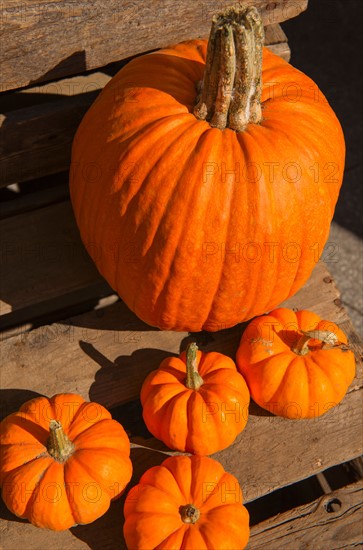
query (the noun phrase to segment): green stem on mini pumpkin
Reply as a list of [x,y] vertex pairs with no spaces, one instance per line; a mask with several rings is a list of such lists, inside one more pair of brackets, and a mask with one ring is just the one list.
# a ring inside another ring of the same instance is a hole
[[317,330],[311,331],[301,331],[302,334],[298,341],[296,345],[292,350],[295,353],[299,355],[305,355],[310,352],[308,345],[310,340],[314,339],[316,340],[320,340],[322,343],[321,349],[327,350],[330,349],[342,349],[343,351],[347,351],[350,349],[349,345],[339,342],[338,338],[335,333],[331,331]]
[[249,123],[259,123],[262,117],[261,106],[262,74],[262,51],[264,40],[264,33],[262,21],[258,11],[255,7],[248,7],[228,8],[212,18],[212,26],[209,38],[205,70],[200,93],[193,113],[199,120],[207,120],[211,126],[221,129],[229,128],[236,131],[243,131]]
[[49,428],[50,434],[47,443],[47,450],[50,456],[59,462],[65,462],[73,453],[75,448],[73,444],[64,432],[63,428],[59,420],[51,420]]
[[183,506],[180,506],[179,511],[182,521],[187,524],[194,524],[199,520],[200,516],[200,511],[195,505],[191,504],[187,504]]
[[189,389],[198,390],[204,382],[198,371],[197,362],[197,354],[198,348],[195,342],[188,344],[186,351],[186,385]]

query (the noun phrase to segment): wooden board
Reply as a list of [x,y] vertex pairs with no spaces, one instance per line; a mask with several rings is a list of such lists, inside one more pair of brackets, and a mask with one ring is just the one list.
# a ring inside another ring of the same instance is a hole
[[[107,73],[100,71],[96,73],[64,79],[59,81],[32,87],[20,92],[7,94],[3,98],[0,119],[0,143],[2,143],[0,158],[0,187],[29,180],[68,169],[70,164],[72,141],[81,119],[101,90],[112,77]],[[271,50],[288,61],[290,54],[286,36],[277,23],[266,28],[265,42]]]
[[[5,339],[0,346],[1,355],[6,358],[2,368],[3,396],[3,414],[8,414],[30,395],[50,395],[60,392],[77,392],[110,408],[137,400],[143,380],[149,371],[156,367],[165,356],[179,352],[191,338],[189,334],[155,330],[143,323],[120,300],[112,305]],[[326,415],[313,421],[292,421],[270,416],[256,406],[252,407],[250,420],[247,427],[231,449],[218,453],[218,459],[239,478],[245,487],[246,497],[250,500],[330,466],[353,458],[361,454],[360,437],[362,422],[360,404],[362,379],[360,365],[356,377],[344,402]],[[284,305],[300,309],[315,299],[316,303],[309,305],[310,309],[341,325],[352,339],[353,332],[346,313],[340,304],[337,290],[324,265],[319,263],[306,287]],[[237,326],[217,333],[201,333],[193,335],[201,349],[219,351],[234,357],[244,326]],[[146,439],[139,410],[139,422],[133,433],[133,442],[150,448],[161,446],[153,439]],[[142,462],[144,468],[149,465],[150,454],[147,450]],[[362,352],[361,344],[357,340],[355,347],[358,359]],[[297,460],[291,461],[291,456],[298,456]],[[270,454],[265,453],[267,444]]]
[[[279,515],[252,527],[248,550],[260,550],[293,549],[334,550],[349,549],[361,547],[363,540],[363,482],[359,481],[351,485],[333,492],[315,501]],[[338,510],[332,511],[332,505],[334,501]]]
[[65,201],[3,219],[0,223],[0,232],[2,236],[1,251],[2,275],[0,283],[1,295],[0,307],[2,328],[9,326],[22,324],[60,308],[56,303],[65,308],[87,300],[94,300],[96,304],[99,297],[113,293],[110,288],[99,275],[97,270],[82,245],[69,201]]
[[[178,353],[192,337],[186,333],[165,332],[152,329],[138,319],[119,301],[96,310],[26,332],[21,332],[0,342],[0,353],[3,358],[1,399],[3,416],[15,410],[25,401],[40,394],[50,395],[60,392],[75,392],[111,408],[121,404],[116,416],[123,423],[131,438],[134,474],[132,483],[136,483],[142,473],[152,465],[160,464],[167,455],[172,454],[163,444],[150,436],[142,422],[140,405],[137,400],[141,385],[147,373],[158,365],[166,355]],[[353,458],[361,454],[362,413],[362,373],[359,365],[356,378],[343,402],[324,416],[315,420],[291,421],[271,416],[255,405],[251,406],[248,426],[230,448],[213,456],[239,479],[247,501],[253,500],[276,489]],[[0,528],[6,535],[4,549],[22,548],[22,541],[27,540],[27,549],[82,549],[87,548],[117,550],[125,548],[122,536],[122,500],[113,504],[108,513],[90,526],[79,526],[63,533],[55,533],[39,530],[24,522],[20,522],[4,509]],[[297,308],[308,307],[319,314],[340,324],[354,344],[358,359],[362,353],[361,344],[355,336],[346,313],[340,302],[338,290],[324,264],[320,262],[305,287],[284,305]],[[202,332],[193,336],[202,349],[222,351],[233,358],[244,326],[238,326],[215,334]],[[59,210],[60,219],[65,220],[64,202],[53,206]],[[51,207],[54,223],[52,233],[54,239],[59,221]],[[37,276],[41,278],[42,264],[34,261],[27,267],[38,266]],[[42,292],[41,284],[34,299],[38,299]],[[67,231],[63,233],[65,243],[70,235]],[[39,235],[49,235],[47,230],[39,231]],[[88,284],[82,281],[83,290]]]
[[[0,91],[17,88],[40,82],[53,80],[99,67],[111,62],[189,39],[208,36],[212,14],[234,3],[221,0],[207,0],[198,4],[187,0],[153,0],[142,4],[137,0],[96,0],[91,4],[85,0],[66,0],[49,2],[45,0],[30,0],[26,2],[3,0],[1,7],[2,16],[1,21],[0,63],[2,67]],[[253,4],[259,8],[265,25],[275,24],[295,16],[306,9],[308,0],[254,0]]]

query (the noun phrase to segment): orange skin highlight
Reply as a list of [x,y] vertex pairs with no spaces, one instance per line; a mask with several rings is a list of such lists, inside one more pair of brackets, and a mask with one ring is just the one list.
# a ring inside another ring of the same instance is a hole
[[[243,335],[237,352],[236,361],[239,370],[245,378],[254,401],[262,407],[277,415],[289,418],[313,418],[324,414],[343,399],[355,375],[355,362],[354,353],[346,347],[347,338],[337,325],[329,321],[323,320],[316,314],[305,310],[295,312],[286,308],[278,308],[267,315],[256,318],[248,326]],[[298,355],[295,350],[303,331],[326,331],[334,333],[342,346],[329,349],[319,339],[310,339],[307,344],[308,350],[305,355]]]
[[263,52],[262,123],[249,125],[244,132],[213,128],[205,121],[197,120],[193,113],[198,85],[204,74],[207,40],[193,40],[131,60],[107,85],[86,114],[78,130],[73,144],[70,189],[74,211],[83,242],[101,273],[135,314],[149,324],[166,330],[189,331],[218,331],[271,310],[302,287],[310,275],[326,242],[344,171],[345,151],[344,137],[338,120],[325,98],[311,79],[265,48]]

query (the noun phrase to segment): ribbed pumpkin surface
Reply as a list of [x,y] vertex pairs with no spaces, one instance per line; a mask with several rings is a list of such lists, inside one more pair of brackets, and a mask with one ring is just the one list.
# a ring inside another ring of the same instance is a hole
[[335,115],[322,94],[310,79],[265,48],[263,55],[262,124],[249,124],[244,132],[211,128],[208,122],[197,120],[193,113],[197,92],[197,83],[203,78],[207,41],[192,41],[134,59],[110,81],[83,119],[74,141],[70,187],[74,211],[84,244],[102,274],[131,309],[147,323],[165,329],[197,331],[222,329],[270,310],[297,291],[307,280],[326,242],[343,175],[345,149],[342,131]]

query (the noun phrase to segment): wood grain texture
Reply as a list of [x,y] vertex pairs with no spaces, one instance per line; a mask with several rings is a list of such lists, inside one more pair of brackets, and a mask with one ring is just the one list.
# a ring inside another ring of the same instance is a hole
[[91,92],[86,94],[79,95],[9,112],[1,116],[0,141],[2,145],[2,153],[0,157],[0,188],[13,183],[25,181],[69,169],[72,140],[76,130],[84,114],[97,96],[97,92]]
[[[197,2],[186,0],[154,0],[140,4],[139,0],[96,0],[92,2],[67,0],[60,1],[30,0],[26,2],[4,0],[1,5],[2,16],[0,52],[0,62],[2,69],[0,91],[18,88],[34,83],[53,80],[99,67],[111,62],[192,38],[208,37],[211,18],[215,12],[234,3],[223,0],[201,0]],[[265,25],[275,24],[297,15],[307,8],[308,0],[254,0],[253,4],[259,8]],[[250,0],[244,0],[245,5],[251,4]]]
[[68,173],[64,177],[64,182],[51,187],[45,187],[44,189],[22,194],[22,195],[11,200],[3,201],[0,205],[0,220],[41,208],[43,208],[58,202],[63,202],[69,198]]
[[[177,333],[154,330],[141,322],[120,301],[100,309],[18,335],[0,343],[0,353],[6,359],[3,365],[1,399],[3,416],[15,410],[25,401],[40,394],[51,395],[55,393],[72,391],[110,407],[124,403],[125,417],[124,424],[133,442],[131,454],[134,467],[133,485],[146,469],[163,461],[171,452],[161,442],[149,437],[132,400],[138,398],[141,385],[147,373],[158,365],[165,356],[179,352],[191,338],[187,333]],[[360,455],[362,426],[362,373],[358,367],[357,376],[343,402],[324,416],[312,420],[294,421],[271,416],[252,403],[250,417],[246,428],[230,448],[214,455],[241,483],[246,501],[253,500],[283,486]],[[29,550],[70,548],[68,549],[120,550],[125,548],[122,536],[122,500],[113,504],[107,514],[90,526],[79,526],[64,533],[53,533],[37,529],[26,523],[18,523],[10,513],[3,509],[1,527],[6,535],[4,550],[22,547],[21,542],[26,538]],[[285,305],[300,308],[315,300],[312,309],[352,331],[346,312],[339,304],[338,291],[324,264],[319,263],[307,285]],[[193,335],[202,349],[220,351],[234,357],[243,327],[239,326],[218,333]],[[356,350],[361,355],[362,345],[356,340]],[[287,547],[295,538],[286,539]]]
[[[0,115],[0,141],[1,145],[0,164],[0,188],[13,183],[26,181],[70,168],[71,148],[74,135],[83,116],[100,91],[111,78],[108,74],[99,71],[89,75],[63,79],[59,81],[32,87],[20,92],[5,95],[2,102],[4,115]],[[277,23],[266,28],[266,43],[273,52],[287,60],[291,57],[285,34]]]
[[[361,547],[363,539],[363,482],[359,481],[351,485],[333,492],[311,503],[301,506],[272,518],[252,527],[248,550],[273,550],[286,548],[324,550],[334,550],[351,549]],[[336,511],[331,511],[330,503],[335,500],[340,508]]]
[[[0,323],[3,327],[25,323],[31,319],[57,309],[54,300],[58,300],[60,306],[69,307],[77,303],[80,297],[73,293],[78,290],[84,295],[85,290],[94,287],[93,292],[88,298],[98,301],[99,285],[107,286],[109,295],[112,292],[101,277],[82,245],[69,201],[64,201],[4,219],[0,222],[0,231],[2,235],[1,254],[2,275],[0,285]],[[16,317],[14,313],[22,310],[22,314]],[[66,296],[73,295],[73,302]]]

